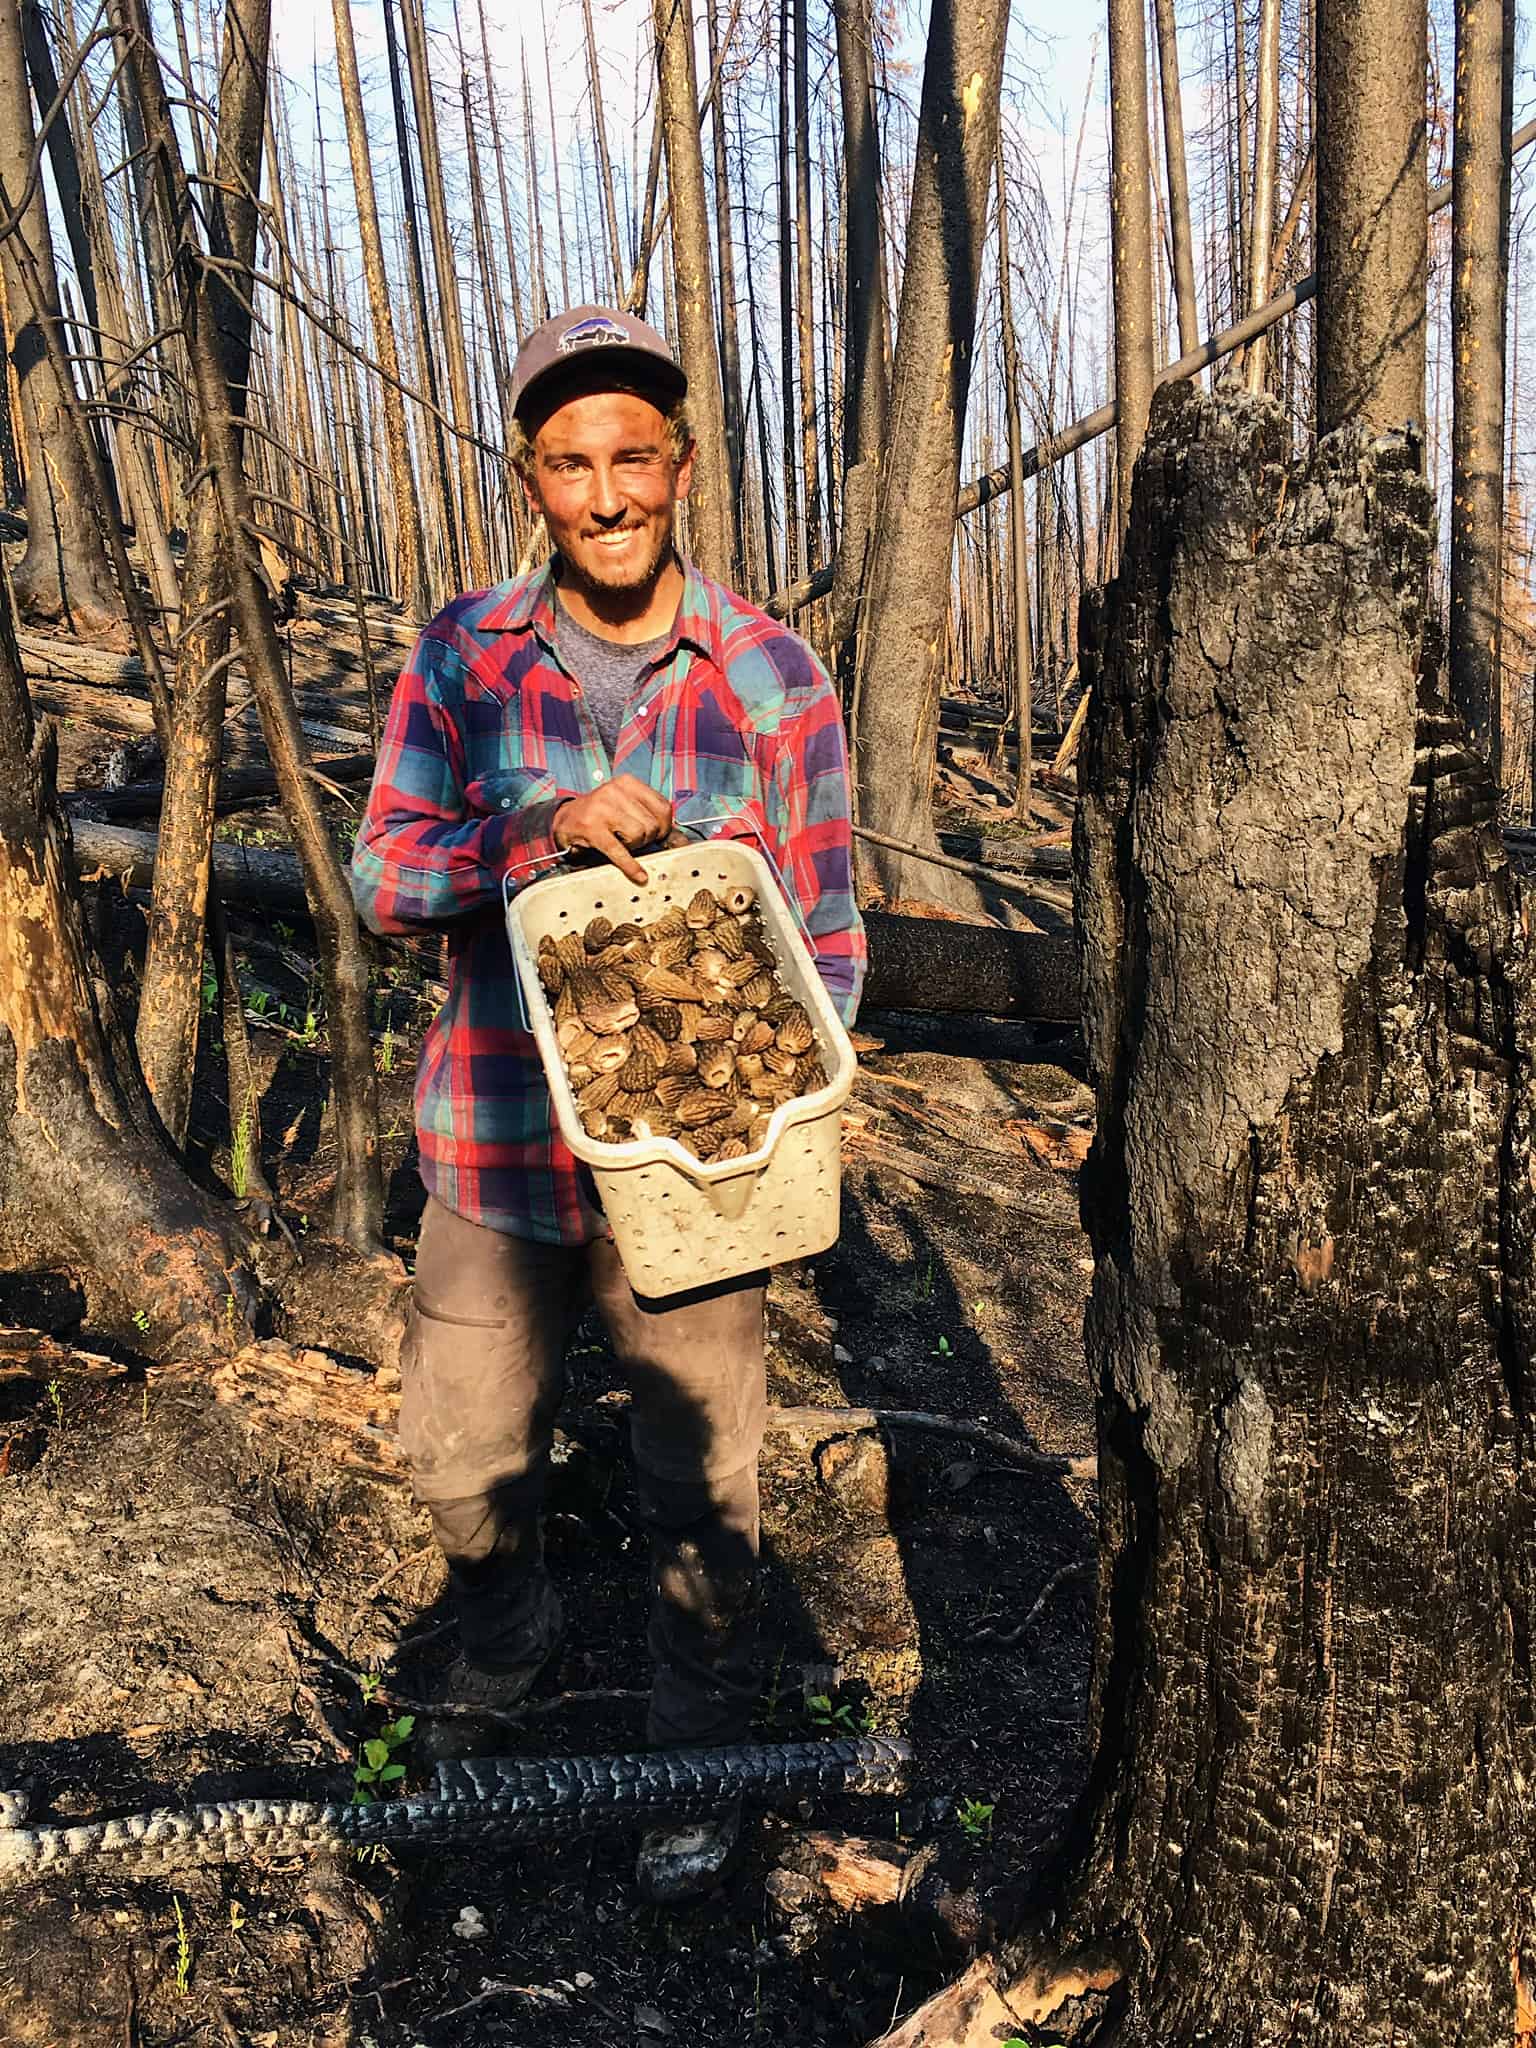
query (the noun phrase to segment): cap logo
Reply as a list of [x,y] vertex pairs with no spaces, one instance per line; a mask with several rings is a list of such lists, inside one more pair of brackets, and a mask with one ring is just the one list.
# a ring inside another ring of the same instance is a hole
[[592,316],[575,324],[564,331],[557,344],[558,352],[564,355],[582,348],[620,345],[631,346],[631,337],[627,329],[615,320],[605,316]]

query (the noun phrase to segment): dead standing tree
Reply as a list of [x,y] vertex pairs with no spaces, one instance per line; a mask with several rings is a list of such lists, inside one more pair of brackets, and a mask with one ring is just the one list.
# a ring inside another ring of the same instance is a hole
[[1448,663],[1450,695],[1500,778],[1502,728],[1500,634],[1504,514],[1505,337],[1510,197],[1508,142],[1513,74],[1514,0],[1460,0],[1457,9],[1451,313],[1453,425]]
[[1146,36],[1141,0],[1109,0],[1109,51],[1112,164],[1111,212],[1116,426],[1116,484],[1117,530],[1123,530],[1130,503],[1132,474],[1145,432],[1154,381],[1154,336]]
[[86,466],[71,429],[59,370],[41,333],[41,320],[59,321],[61,302],[40,168],[34,175],[35,133],[18,1],[0,3],[0,182],[14,198],[19,220],[0,224],[0,231],[19,224],[44,303],[32,307],[9,231],[0,242],[0,270],[10,316],[11,359],[17,383],[26,468],[27,546],[11,576],[17,604],[23,618],[59,623],[83,637],[122,636],[122,606],[114,589],[99,528]]
[[[1085,1012],[1099,1123],[1082,1195],[1097,1262],[1086,1339],[1099,1384],[1101,1554],[1093,1713],[1097,1757],[1066,1843],[1051,1921],[888,2038],[887,2048],[977,2044],[1032,2023],[1098,2048],[1201,2040],[1369,2048],[1400,2042],[1526,2040],[1533,2011],[1529,1641],[1536,1593],[1536,1487],[1531,1468],[1536,987],[1522,904],[1496,831],[1497,790],[1425,664],[1433,510],[1414,434],[1379,422],[1409,416],[1420,357],[1423,227],[1379,239],[1371,284],[1329,328],[1323,387],[1366,407],[1287,471],[1284,416],[1271,400],[1166,389],[1141,463],[1120,574],[1085,620],[1082,657],[1093,692],[1075,850]],[[1405,182],[1422,224],[1421,92],[1422,0],[1372,12],[1399,61],[1321,149],[1320,216],[1334,252],[1365,251],[1390,199],[1376,179]]]
[[729,583],[734,575],[732,521],[729,500],[730,465],[716,343],[710,258],[710,219],[705,185],[693,48],[692,0],[654,0],[654,25],[671,210],[680,359],[689,381],[689,413],[700,454],[688,503],[689,544],[694,558],[706,574]]
[[[856,789],[861,821],[884,835],[932,849],[935,845],[931,797],[944,631],[949,608],[960,452],[972,371],[977,299],[997,137],[999,93],[1008,17],[1008,0],[935,0],[930,18],[907,235],[891,412],[890,452],[880,487],[867,584],[853,708]],[[882,849],[872,857],[879,884],[889,899],[933,897],[944,884],[938,871]]]

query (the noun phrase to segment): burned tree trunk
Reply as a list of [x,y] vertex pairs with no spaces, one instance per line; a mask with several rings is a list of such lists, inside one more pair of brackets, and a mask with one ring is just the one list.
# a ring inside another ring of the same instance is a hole
[[1322,435],[1355,418],[1378,430],[1400,428],[1424,418],[1427,262],[1425,78],[1427,30],[1425,0],[1317,0],[1317,428]]
[[[891,442],[880,491],[864,606],[853,718],[857,793],[862,822],[890,837],[933,848],[931,789],[937,729],[940,664],[949,602],[960,450],[970,386],[988,196],[996,149],[1001,75],[1008,16],[1007,0],[935,1],[930,18],[908,225],[891,413]],[[883,852],[872,863],[887,897],[967,899],[902,855]]]
[[51,738],[34,730],[7,596],[0,592],[0,1135],[0,1266],[71,1273],[83,1286],[89,1323],[152,1356],[204,1357],[230,1349],[249,1338],[248,1307],[253,1298],[242,1232],[232,1217],[222,1217],[186,1178],[161,1141],[124,1037],[90,958],[75,893],[68,831],[57,808]]
[[[59,370],[42,335],[40,320],[59,321],[60,297],[41,177],[33,178],[34,128],[18,6],[10,0],[0,7],[0,186],[21,214],[0,245],[0,270],[10,313],[11,359],[16,375],[26,456],[27,547],[11,578],[21,616],[59,622],[83,638],[122,633],[122,608],[114,590],[97,521],[85,460],[75,440]],[[44,303],[39,310],[31,305],[22,273],[18,243],[22,243]]]
[[688,504],[688,529],[692,556],[708,575],[729,583],[734,575],[729,459],[716,342],[710,257],[710,235],[694,66],[692,0],[654,0],[654,21],[659,78],[659,113],[663,122],[672,217],[672,243],[676,273],[679,354],[689,381],[689,414],[698,446],[698,462]]
[[1170,385],[1155,406],[1121,571],[1084,638],[1092,701],[1076,851],[1086,1030],[1100,1116],[1082,1194],[1097,1263],[1086,1340],[1099,1385],[1101,1521],[1094,1766],[1069,1838],[1050,1934],[1011,1951],[998,1981],[1017,2015],[1097,2048],[1200,2042],[1329,2048],[1528,2039],[1531,2004],[1533,1493],[1531,1453],[1533,994],[1521,900],[1495,831],[1495,787],[1460,724],[1419,669],[1432,503],[1406,439],[1346,427],[1288,474],[1280,408],[1245,396],[1215,401]]
[[1453,433],[1448,664],[1450,693],[1499,777],[1502,751],[1501,597],[1504,520],[1504,432],[1510,188],[1508,145],[1515,28],[1515,0],[1461,0],[1456,11],[1455,135],[1451,306]]

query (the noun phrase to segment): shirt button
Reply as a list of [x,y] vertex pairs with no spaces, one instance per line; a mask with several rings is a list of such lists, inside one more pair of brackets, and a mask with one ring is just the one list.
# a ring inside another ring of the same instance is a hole
[[512,807],[512,800],[508,797],[504,797],[500,802],[500,808],[504,811],[509,811]]
[[604,780],[604,776],[601,769],[594,769],[592,776],[592,781],[595,786],[600,785]]

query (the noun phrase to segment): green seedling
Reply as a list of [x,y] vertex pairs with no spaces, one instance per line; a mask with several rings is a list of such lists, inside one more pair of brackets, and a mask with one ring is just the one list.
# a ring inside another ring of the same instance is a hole
[[141,1307],[133,1311],[132,1320],[135,1327],[141,1334],[146,1334],[150,1326],[150,1318],[147,1310]]
[[406,1776],[406,1766],[397,1760],[397,1754],[410,1740],[415,1724],[414,1715],[405,1715],[383,1725],[376,1736],[364,1741],[361,1757],[354,1766],[353,1804],[366,1804],[379,1795],[376,1789],[397,1783]]
[[264,1019],[270,1007],[270,996],[266,990],[260,989],[253,992],[249,1002],[249,1009],[260,1019]]
[[216,1009],[218,994],[218,982],[217,975],[210,960],[205,959],[200,985],[200,996],[203,1013],[211,1016]]
[[318,1021],[313,1005],[308,1005],[306,1010],[303,1028],[299,1035],[299,1043],[307,1049],[313,1049],[318,1042]]
[[825,1731],[850,1736],[870,1734],[874,1726],[873,1716],[866,1704],[855,1707],[849,1702],[834,1703],[827,1694],[809,1696],[806,1702],[807,1713],[813,1725]]
[[915,1299],[924,1302],[931,1300],[933,1294],[935,1271],[933,1253],[929,1252],[926,1258],[923,1271],[913,1290]]
[[385,1029],[376,1053],[376,1060],[379,1072],[386,1075],[393,1074],[395,1061],[395,1041],[391,1022],[386,1024]]
[[181,1900],[177,1895],[173,1900],[177,1934],[174,1983],[179,1995],[184,1996],[188,1994],[193,1961],[193,1947]]
[[990,1838],[996,1803],[969,1798],[960,1803],[956,1811],[957,1823],[970,1840],[978,1843]]
[[940,1335],[931,1355],[938,1358],[950,1358],[954,1355],[950,1341],[946,1335]]
[[360,1676],[359,1683],[362,1701],[365,1706],[371,1705],[381,1688],[383,1682],[381,1674],[374,1672],[368,1672]]
[[246,1919],[246,1910],[242,1902],[237,1899],[231,1899],[228,1906],[230,1931],[238,1933],[243,1929]]
[[61,1382],[55,1377],[47,1382],[45,1391],[54,1413],[56,1427],[62,1427],[64,1420],[64,1406]]

